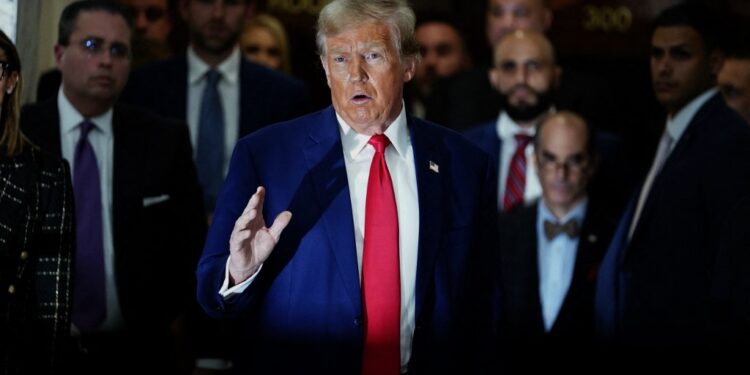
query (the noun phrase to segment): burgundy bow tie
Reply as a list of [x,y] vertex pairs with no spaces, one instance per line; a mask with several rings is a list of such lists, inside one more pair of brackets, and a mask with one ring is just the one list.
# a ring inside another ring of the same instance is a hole
[[544,224],[544,231],[546,238],[550,241],[560,234],[564,233],[570,238],[574,238],[578,236],[579,232],[579,226],[576,220],[571,219],[564,223],[554,223],[545,219]]

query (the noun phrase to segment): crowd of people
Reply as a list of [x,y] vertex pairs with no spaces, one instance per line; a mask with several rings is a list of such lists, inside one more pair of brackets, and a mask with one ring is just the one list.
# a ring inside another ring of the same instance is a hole
[[[306,81],[293,77],[289,38],[280,19],[257,11],[254,0],[78,0],[65,7],[59,19],[54,69],[39,78],[36,103],[21,105],[22,65],[14,42],[0,31],[0,298],[0,374],[128,374],[145,371],[167,374],[372,374],[521,373],[558,369],[594,372],[616,363],[616,369],[689,369],[704,363],[719,368],[741,363],[750,344],[750,59],[745,30],[727,34],[726,19],[705,1],[685,0],[662,10],[653,21],[649,49],[652,92],[666,115],[656,121],[658,139],[628,137],[603,130],[619,111],[639,111],[611,101],[605,85],[592,74],[562,66],[548,32],[555,16],[545,0],[486,0],[486,31],[492,62],[472,61],[464,33],[448,14],[415,14],[405,0],[332,0],[318,14],[316,44],[332,105],[314,109]],[[644,166],[636,161],[636,149],[647,156]]]

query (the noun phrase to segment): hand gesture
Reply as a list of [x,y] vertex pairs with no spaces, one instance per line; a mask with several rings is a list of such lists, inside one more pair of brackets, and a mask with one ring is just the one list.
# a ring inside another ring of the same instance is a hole
[[283,230],[289,224],[292,214],[288,211],[281,212],[275,219],[271,227],[267,228],[262,213],[265,195],[265,190],[261,185],[252,196],[242,214],[236,221],[230,239],[230,253],[229,272],[231,285],[235,285],[242,282],[254,274],[269,256],[277,243]]

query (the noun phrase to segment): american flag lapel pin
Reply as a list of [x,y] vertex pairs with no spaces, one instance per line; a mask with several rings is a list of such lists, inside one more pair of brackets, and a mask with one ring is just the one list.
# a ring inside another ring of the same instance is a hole
[[435,173],[439,173],[439,165],[432,161],[429,161],[429,169]]

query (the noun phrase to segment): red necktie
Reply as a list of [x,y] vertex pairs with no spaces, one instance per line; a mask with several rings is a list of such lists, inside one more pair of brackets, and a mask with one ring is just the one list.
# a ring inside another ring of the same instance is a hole
[[509,211],[524,201],[524,195],[527,163],[526,162],[525,150],[532,138],[531,136],[520,134],[514,136],[517,146],[516,150],[511,160],[510,167],[506,182],[506,187],[503,202],[503,208],[505,212]]
[[368,181],[365,212],[364,244],[362,266],[362,286],[365,330],[362,375],[396,375],[400,373],[400,281],[398,239],[398,220],[396,203],[392,182],[383,153],[390,142],[385,135],[378,134],[372,136],[369,142],[375,149]]

